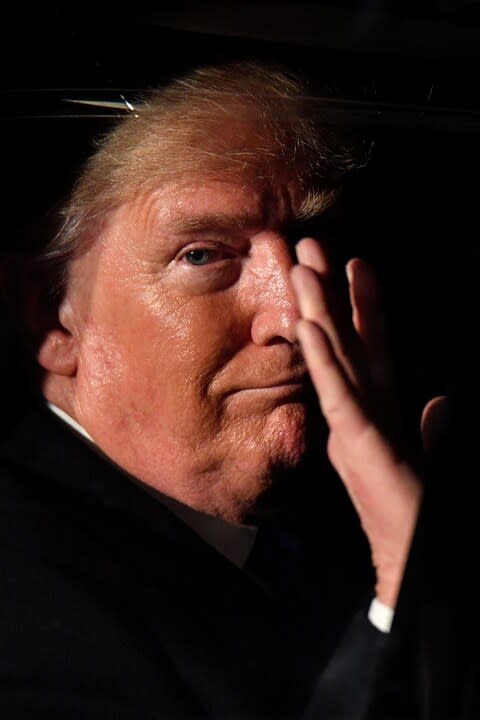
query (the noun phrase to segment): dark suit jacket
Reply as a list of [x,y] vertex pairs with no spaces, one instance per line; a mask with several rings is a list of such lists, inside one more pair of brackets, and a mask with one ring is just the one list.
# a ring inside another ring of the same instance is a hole
[[478,422],[475,415],[480,403],[480,388],[478,384],[478,357],[476,352],[460,356],[459,376],[449,394],[449,408],[434,449],[425,466],[426,490],[397,608],[390,651],[382,666],[381,689],[371,706],[370,720],[397,718],[394,711],[400,698],[409,691],[413,699],[412,710],[405,720],[478,720],[480,716],[480,630],[479,626],[480,590],[478,581],[479,531],[478,477]]
[[[239,570],[199,538],[161,504],[94,450],[43,406],[30,407],[7,434],[1,446],[0,601],[0,716],[6,720],[41,718],[130,718],[248,720],[311,717],[333,720],[362,717],[385,637],[371,626],[363,612],[368,605],[371,577],[367,574],[352,579],[349,568],[344,568],[329,547],[314,547],[315,567],[310,560],[308,547],[297,553],[299,542],[289,543],[297,557],[274,577],[275,551],[260,542],[246,570]],[[262,552],[267,561],[262,576]]]

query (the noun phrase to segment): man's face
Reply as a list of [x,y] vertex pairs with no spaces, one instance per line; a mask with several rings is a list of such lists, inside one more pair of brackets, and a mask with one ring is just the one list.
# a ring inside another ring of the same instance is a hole
[[192,506],[237,521],[269,483],[276,468],[295,467],[305,451],[307,378],[304,364],[295,342],[295,325],[298,315],[289,277],[294,251],[285,230],[300,199],[294,184],[257,187],[246,180],[218,180],[167,185],[149,197],[127,203],[109,214],[92,249],[73,263],[69,285],[61,313],[67,320],[75,341],[77,363],[68,409],[110,458],[138,479]]

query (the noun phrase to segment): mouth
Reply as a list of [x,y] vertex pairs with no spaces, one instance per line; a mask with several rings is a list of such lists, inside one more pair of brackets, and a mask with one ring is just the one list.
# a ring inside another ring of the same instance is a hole
[[288,387],[292,386],[305,387],[307,380],[307,373],[301,375],[292,377],[283,378],[279,378],[273,381],[265,382],[267,383],[260,385],[259,383],[258,387],[263,388],[269,388]]
[[299,378],[291,378],[279,379],[273,382],[269,381],[262,384],[258,384],[236,388],[233,393],[237,394],[255,396],[261,397],[301,399],[305,395],[307,387],[307,376]]
[[293,375],[291,373],[271,378],[252,378],[248,381],[237,385],[224,395],[224,399],[231,408],[236,408],[242,414],[246,412],[255,414],[260,413],[269,414],[276,408],[283,406],[296,406],[305,408],[310,405],[311,400],[307,372]]
[[264,382],[255,382],[250,385],[246,385],[235,390],[240,391],[251,391],[284,390],[304,389],[306,387],[308,380],[308,372],[302,372],[294,375],[290,374],[284,376],[280,376],[274,379],[270,378]]
[[291,383],[287,384],[262,387],[249,388],[236,392],[244,397],[248,397],[276,402],[303,402],[306,395],[306,390],[304,385],[300,383]]
[[301,382],[295,382],[291,381],[293,382],[288,382],[269,384],[255,386],[242,388],[240,391],[266,391],[271,390],[271,391],[300,389],[306,386]]

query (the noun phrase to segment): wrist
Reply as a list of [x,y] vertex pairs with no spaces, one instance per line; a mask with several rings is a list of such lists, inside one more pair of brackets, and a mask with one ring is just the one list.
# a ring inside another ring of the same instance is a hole
[[401,581],[401,580],[394,582],[384,581],[378,580],[375,587],[375,595],[379,602],[388,607],[395,609],[398,597]]

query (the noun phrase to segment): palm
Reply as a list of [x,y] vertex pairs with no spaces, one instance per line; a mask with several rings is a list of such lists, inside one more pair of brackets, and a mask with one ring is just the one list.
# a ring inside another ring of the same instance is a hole
[[347,266],[349,282],[350,306],[336,293],[330,268],[322,248],[313,239],[304,239],[296,246],[300,264],[292,269],[292,280],[296,291],[302,319],[298,322],[297,333],[329,429],[328,450],[329,457],[352,500],[370,544],[373,562],[377,575],[377,597],[391,607],[395,605],[421,498],[421,482],[414,471],[389,440],[396,418],[389,360],[386,349],[385,324],[379,310],[378,290],[372,273],[362,260],[351,260]]

